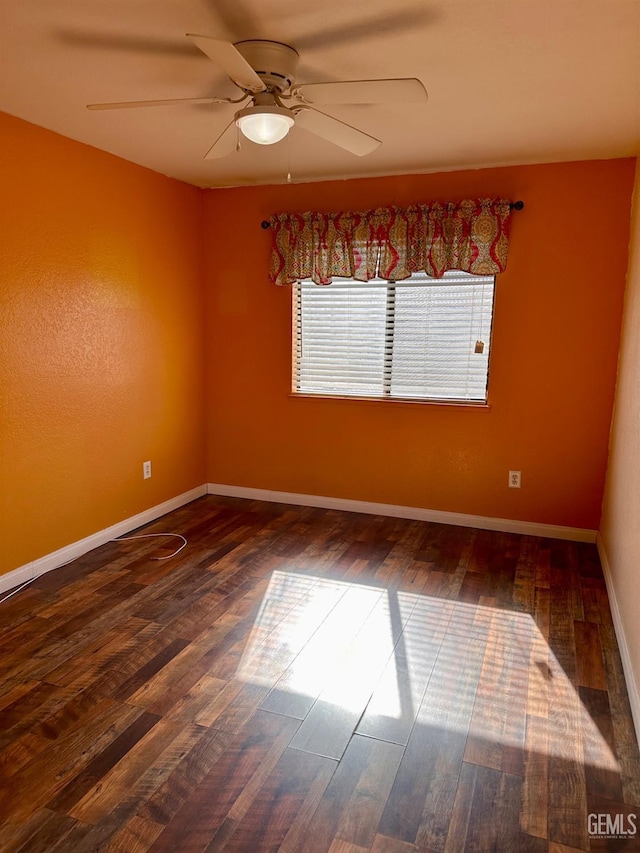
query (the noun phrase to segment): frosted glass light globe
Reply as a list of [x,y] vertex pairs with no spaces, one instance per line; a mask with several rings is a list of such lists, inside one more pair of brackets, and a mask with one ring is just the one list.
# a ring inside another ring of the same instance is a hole
[[236,116],[236,123],[245,137],[256,144],[267,145],[274,144],[282,140],[288,133],[295,122],[293,115],[285,108],[276,107],[256,106],[239,111]]

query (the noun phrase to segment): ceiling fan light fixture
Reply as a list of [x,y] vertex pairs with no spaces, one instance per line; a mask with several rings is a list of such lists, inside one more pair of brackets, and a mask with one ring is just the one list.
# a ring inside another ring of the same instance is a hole
[[258,144],[265,145],[275,144],[285,138],[295,122],[293,113],[289,110],[282,107],[266,105],[259,105],[240,110],[235,117],[236,123],[243,135],[251,141]]

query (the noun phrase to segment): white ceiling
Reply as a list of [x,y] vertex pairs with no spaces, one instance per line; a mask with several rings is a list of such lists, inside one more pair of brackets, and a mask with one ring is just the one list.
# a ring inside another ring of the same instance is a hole
[[[184,181],[203,187],[285,182],[289,168],[294,181],[449,170],[470,167],[627,156],[638,153],[640,140],[640,0],[365,0],[81,0],[0,0],[0,110]],[[87,103],[204,96],[238,92],[184,36],[188,31],[234,41],[259,37],[289,43],[301,53],[297,82],[394,77],[420,77],[429,92],[428,105],[340,106],[322,109],[384,141],[378,150],[362,159],[295,127],[286,141],[267,147],[245,142],[241,151],[219,161],[202,158],[234,113],[232,105],[184,106],[96,112],[86,110]]]

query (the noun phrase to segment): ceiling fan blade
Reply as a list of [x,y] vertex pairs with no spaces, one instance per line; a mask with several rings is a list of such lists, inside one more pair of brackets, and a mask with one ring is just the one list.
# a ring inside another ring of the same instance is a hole
[[296,125],[336,145],[345,149],[358,156],[363,156],[373,152],[381,145],[381,141],[339,120],[309,107],[295,111],[295,119]]
[[212,10],[234,41],[240,40],[248,32],[260,32],[260,22],[253,12],[250,3],[239,0],[208,0]]
[[305,104],[369,104],[400,103],[425,103],[428,99],[427,92],[421,81],[416,78],[399,78],[395,79],[366,80],[301,84],[292,86],[291,95]]
[[433,5],[421,4],[419,8],[408,8],[402,11],[396,3],[391,16],[388,9],[373,15],[365,15],[358,13],[356,18],[351,23],[341,20],[325,28],[309,30],[291,36],[291,41],[298,50],[308,53],[344,44],[351,45],[355,42],[367,39],[381,42],[397,33],[409,31],[423,30],[428,25],[437,22],[442,13],[434,10]]
[[238,130],[234,118],[226,127],[219,136],[205,155],[203,159],[219,159],[228,156],[237,150],[238,146]]
[[187,37],[204,53],[215,63],[238,85],[242,88],[252,92],[260,92],[266,89],[265,85],[253,69],[231,42],[200,35],[187,33]]
[[206,98],[193,98],[171,99],[121,102],[91,104],[87,105],[87,109],[92,110],[103,110],[122,109],[179,105],[188,104],[216,104],[226,102],[226,99],[221,99],[214,97]]

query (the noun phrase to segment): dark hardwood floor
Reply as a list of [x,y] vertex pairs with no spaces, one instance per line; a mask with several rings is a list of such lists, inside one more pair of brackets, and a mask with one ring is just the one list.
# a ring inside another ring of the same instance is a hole
[[208,497],[193,503],[150,525],[144,532],[176,531],[188,537],[188,546],[171,560],[151,559],[171,553],[177,540],[146,539],[108,544],[39,580],[0,606],[0,851],[150,851],[265,853],[376,853],[611,850],[640,850],[638,839],[590,839],[588,814],[640,814],[640,761],[608,601],[595,547],[591,545],[317,509]]

